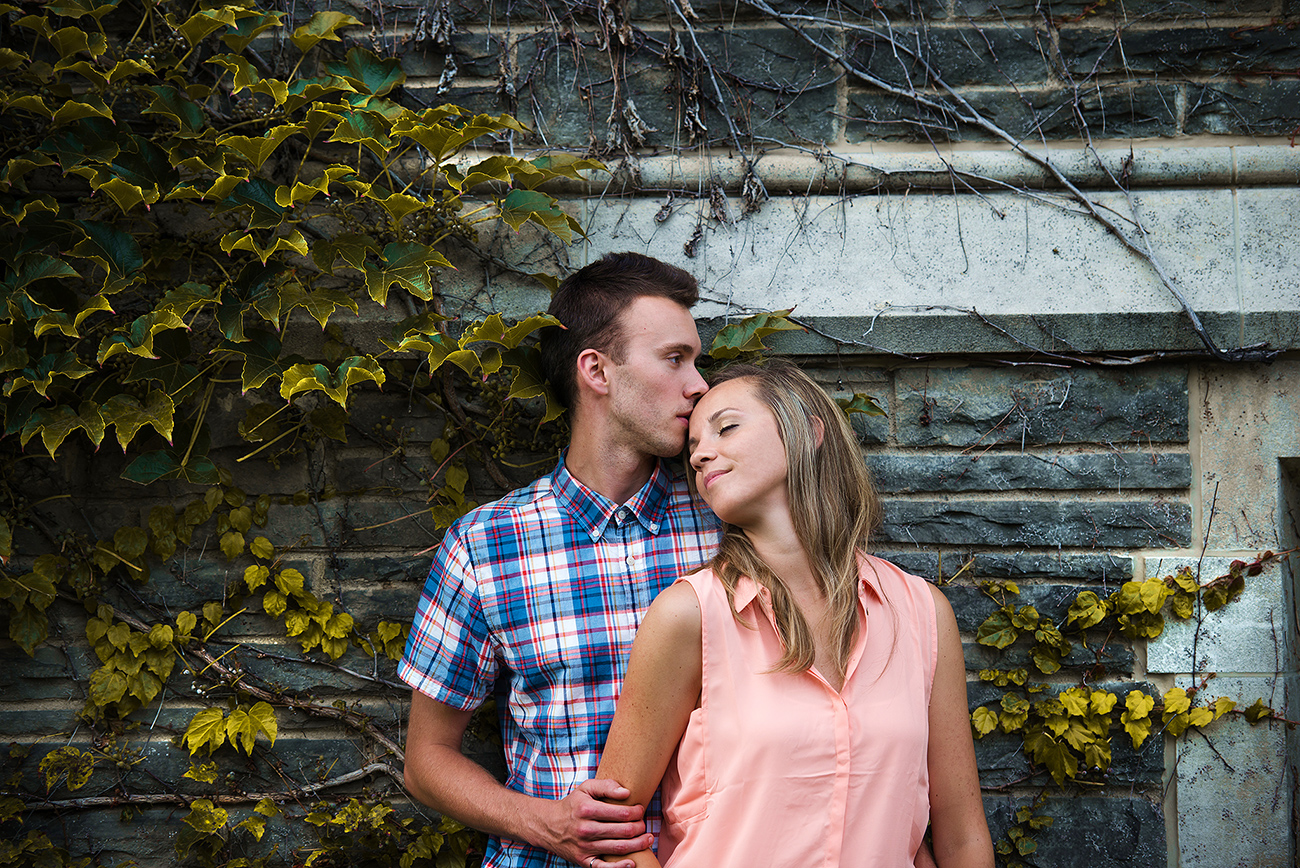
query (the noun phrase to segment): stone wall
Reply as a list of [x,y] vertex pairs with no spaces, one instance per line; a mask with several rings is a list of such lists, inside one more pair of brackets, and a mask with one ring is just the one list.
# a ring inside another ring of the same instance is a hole
[[[706,339],[729,317],[754,309],[792,308],[808,329],[772,341],[812,369],[832,394],[873,394],[889,415],[856,422],[887,506],[880,553],[946,586],[966,638],[972,708],[997,696],[972,674],[1000,658],[972,636],[992,607],[978,580],[1014,579],[1025,602],[1058,619],[1080,587],[1107,593],[1126,581],[1193,565],[1205,582],[1232,560],[1295,547],[1300,536],[1300,271],[1292,243],[1300,215],[1300,160],[1290,138],[1300,126],[1298,7],[1294,0],[1231,0],[1198,8],[1168,2],[906,2],[775,5],[821,47],[743,2],[343,4],[372,28],[352,37],[403,56],[410,100],[516,112],[535,128],[512,146],[597,149],[613,169],[566,191],[590,241],[553,252],[520,235],[496,240],[499,256],[568,270],[613,249],[642,250],[693,270],[706,290],[699,312]],[[1065,794],[1008,737],[988,736],[976,745],[995,838],[1041,792],[1056,823],[1040,835],[1036,863],[1047,867],[1294,865],[1298,741],[1280,725],[1230,719],[1189,740],[1153,738],[1135,752],[1119,736],[1110,776]],[[295,541],[284,562],[302,571],[312,591],[365,621],[409,619],[439,530],[426,505],[429,446],[448,422],[400,389],[358,394],[356,418],[368,421],[345,445],[325,441],[276,466],[236,461],[250,450],[235,431],[249,404],[234,388],[215,399],[212,455],[249,497],[273,496],[267,535]],[[208,792],[183,776],[190,758],[171,742],[201,704],[184,675],[115,739],[94,744],[77,722],[85,679],[99,664],[83,639],[88,613],[61,601],[52,608],[51,639],[30,659],[11,644],[0,647],[0,738],[31,750],[9,760],[26,771],[62,744],[117,752],[79,794]],[[1295,560],[1251,580],[1240,603],[1146,643],[1109,642],[1095,655],[1077,647],[1057,681],[1164,690],[1213,674],[1208,694],[1266,703],[1300,720]],[[233,656],[254,678],[372,715],[378,726],[400,729],[406,701],[390,667],[351,649],[337,664],[289,665],[302,654],[261,619],[240,615],[225,628]],[[48,476],[24,479],[31,501],[49,501],[50,530],[83,525],[107,535],[164,502],[179,507],[203,492],[177,483],[157,501],[117,478],[124,462],[107,450],[62,456]],[[23,820],[76,853],[157,866],[173,862],[179,808],[140,808],[129,822],[108,805],[70,816],[34,809]],[[304,715],[283,715],[274,764],[256,755],[246,765],[269,792],[373,761],[344,730]],[[170,607],[197,606],[243,575],[207,538],[195,539],[175,570],[153,574]],[[523,315],[546,305],[545,291],[487,267],[443,280],[451,306]],[[997,129],[1062,169],[1079,190],[1149,245],[1149,260],[1127,249],[1038,163],[1009,147]],[[1219,349],[1265,343],[1284,354],[1267,365],[1214,360],[1155,266],[1187,297]],[[490,478],[473,476],[467,490],[480,503],[501,492]],[[301,845],[273,823],[260,851]],[[386,789],[381,777],[330,793]],[[466,748],[493,763],[491,745],[476,740]],[[546,467],[512,470],[516,483]]]

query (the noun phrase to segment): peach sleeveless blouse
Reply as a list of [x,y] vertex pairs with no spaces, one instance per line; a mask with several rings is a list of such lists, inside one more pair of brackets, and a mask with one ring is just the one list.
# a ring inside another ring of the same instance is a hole
[[663,819],[658,855],[666,868],[803,868],[840,866],[910,868],[928,822],[928,706],[937,656],[935,605],[925,582],[885,561],[864,554],[860,560],[860,629],[842,690],[837,693],[817,672],[768,673],[783,651],[771,618],[767,592],[746,577],[740,581],[734,604],[745,624],[736,621],[721,584],[708,569],[685,577],[699,598],[702,618],[703,666],[701,705],[694,712],[662,783]]

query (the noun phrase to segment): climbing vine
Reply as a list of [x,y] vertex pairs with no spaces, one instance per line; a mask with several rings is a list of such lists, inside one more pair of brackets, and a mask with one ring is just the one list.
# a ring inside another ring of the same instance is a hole
[[[405,643],[407,619],[350,609],[334,578],[347,533],[416,526],[405,545],[420,549],[482,496],[544,471],[565,439],[563,414],[542,383],[532,342],[546,316],[507,317],[443,291],[448,268],[545,287],[560,275],[522,249],[562,250],[582,229],[548,184],[603,176],[600,162],[556,151],[515,156],[531,132],[513,116],[424,103],[407,89],[394,44],[339,10],[293,17],[266,4],[209,0],[57,0],[0,4],[0,112],[6,131],[0,145],[0,366],[4,403],[0,455],[0,624],[19,651],[35,660],[56,649],[81,715],[5,752],[0,797],[0,865],[104,864],[97,841],[76,854],[50,840],[49,829],[99,811],[141,829],[161,807],[184,826],[163,858],[205,865],[467,865],[482,851],[480,835],[400,803],[401,717],[346,695],[317,697],[312,680],[346,679],[400,703],[390,669]],[[1268,555],[1202,587],[1186,573],[1126,585],[1110,597],[1082,591],[1062,625],[1015,600],[1013,582],[985,585],[998,608],[979,629],[979,643],[1028,655],[1029,665],[980,673],[1006,693],[971,716],[977,733],[1019,736],[1034,769],[1060,787],[1090,785],[1110,766],[1113,734],[1136,747],[1161,731],[1177,735],[1231,713],[1255,723],[1279,718],[1260,701],[1248,707],[1195,690],[1106,689],[1095,672],[1068,686],[1061,669],[1075,649],[1158,636],[1166,613],[1181,618],[1228,603]],[[744,156],[742,212],[757,211],[767,196],[739,110],[743,83],[711,59],[690,3],[680,4],[663,58],[679,73],[691,140],[722,142]],[[594,145],[626,156],[652,134],[625,85],[621,59],[638,38],[619,5],[592,7],[618,71],[608,133]],[[324,451],[361,445],[394,471],[381,486],[349,487],[321,469]],[[764,336],[794,326],[785,310],[724,328],[710,351],[718,359],[761,350]],[[1035,835],[1051,824],[1046,798],[1019,810],[999,850],[1010,864],[1033,858]],[[379,495],[415,501],[404,514],[327,527],[325,505]],[[1000,135],[929,68],[925,105]],[[357,755],[291,761],[285,742],[319,726]],[[1139,228],[1114,219],[1060,175],[1063,188],[1138,254],[1157,264]],[[358,412],[358,401],[382,388],[435,430],[417,434],[402,417]],[[120,514],[95,490],[119,479],[141,487],[140,514]],[[455,26],[441,6],[416,34],[445,47]],[[865,82],[874,75],[827,42],[812,47]],[[784,16],[763,3],[750,3],[812,37],[831,20]],[[729,221],[724,190],[700,191],[701,214]],[[1218,349],[1198,328],[1212,356],[1269,360],[1267,348]],[[151,753],[159,741],[184,763],[169,776]],[[846,413],[879,413],[867,396],[843,399]],[[865,34],[909,56],[888,30]],[[480,718],[473,731],[490,740],[492,726]],[[503,75],[502,98],[521,105]],[[704,216],[686,250],[695,255]]]
[[[1203,675],[1192,688],[1174,687],[1161,694],[1144,685],[1108,690],[1100,681],[1108,674],[1100,659],[1107,644],[1118,636],[1128,640],[1155,639],[1164,632],[1166,614],[1182,621],[1216,612],[1241,597],[1247,578],[1290,554],[1267,551],[1250,562],[1234,560],[1228,572],[1201,584],[1187,565],[1168,575],[1127,582],[1104,598],[1091,590],[1078,591],[1061,626],[1029,605],[1014,605],[1020,589],[1014,581],[983,582],[980,589],[998,606],[977,628],[976,642],[993,648],[1027,650],[1030,667],[990,667],[979,671],[980,680],[1006,690],[996,704],[979,705],[970,716],[977,739],[997,731],[1020,738],[1033,775],[1046,772],[1058,787],[1102,783],[1111,768],[1114,737],[1127,738],[1135,751],[1154,735],[1164,732],[1177,739],[1191,729],[1201,729],[1228,714],[1238,714],[1252,725],[1271,720],[1296,725],[1258,699],[1247,707],[1227,696],[1209,698],[1212,675]],[[1007,868],[1024,868],[1038,847],[1033,833],[1051,825],[1044,793],[1031,806],[1021,807],[996,850]],[[1074,652],[1076,642],[1084,653],[1095,652],[1096,664],[1083,666],[1080,681],[1070,686],[1038,680],[1061,672],[1063,660]]]

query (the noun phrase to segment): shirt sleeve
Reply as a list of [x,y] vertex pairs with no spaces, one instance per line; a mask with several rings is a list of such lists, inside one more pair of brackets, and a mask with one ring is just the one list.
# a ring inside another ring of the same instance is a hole
[[398,677],[413,688],[442,703],[461,710],[476,708],[485,700],[497,677],[498,667],[488,622],[484,616],[474,564],[461,527],[453,526],[446,535],[436,554],[422,593],[403,657],[398,666]]

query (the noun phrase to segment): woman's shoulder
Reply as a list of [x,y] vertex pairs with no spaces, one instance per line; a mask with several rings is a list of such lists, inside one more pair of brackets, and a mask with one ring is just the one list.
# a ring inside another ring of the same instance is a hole
[[686,576],[659,593],[649,608],[643,620],[642,627],[665,633],[671,638],[682,639],[700,636],[701,612],[699,597]]

